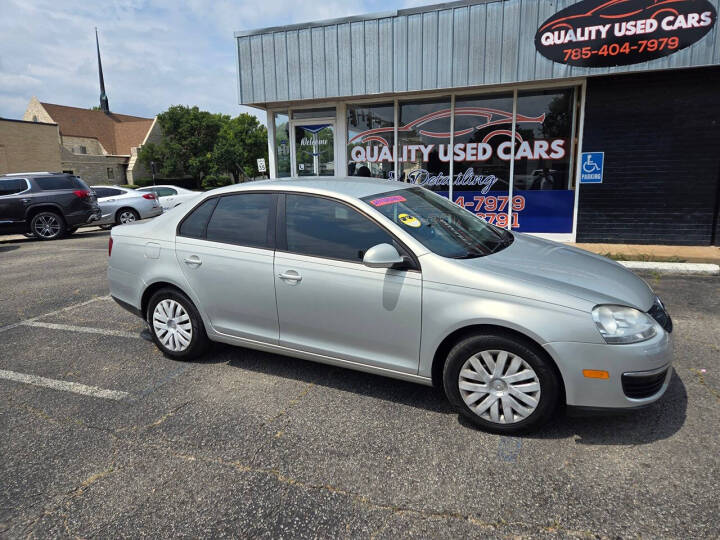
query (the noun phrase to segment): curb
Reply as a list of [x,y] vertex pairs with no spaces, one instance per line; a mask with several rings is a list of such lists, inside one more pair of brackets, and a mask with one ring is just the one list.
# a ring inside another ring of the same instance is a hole
[[689,275],[720,275],[720,265],[703,263],[685,263],[663,262],[629,261],[617,261],[628,269],[646,271],[652,271],[664,274]]

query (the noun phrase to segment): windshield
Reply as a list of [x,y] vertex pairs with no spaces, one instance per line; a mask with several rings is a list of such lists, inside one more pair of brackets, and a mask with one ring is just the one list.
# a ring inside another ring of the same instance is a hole
[[456,205],[445,198],[421,187],[397,190],[362,198],[362,200],[393,221],[434,253],[445,257],[458,259],[480,257],[494,253],[510,245],[514,239],[512,233],[489,224],[480,218]]

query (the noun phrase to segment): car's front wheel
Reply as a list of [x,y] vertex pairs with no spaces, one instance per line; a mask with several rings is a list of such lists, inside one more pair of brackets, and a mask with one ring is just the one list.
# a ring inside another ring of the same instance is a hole
[[158,348],[168,357],[179,360],[193,360],[203,355],[209,348],[210,344],[200,315],[194,305],[187,296],[177,290],[169,288],[165,288],[155,292],[148,303],[147,318],[153,339]]
[[61,237],[65,234],[66,226],[62,216],[54,212],[48,211],[42,211],[35,215],[31,221],[31,231],[35,237],[41,240],[53,240]]
[[443,378],[444,389],[449,400],[460,414],[483,429],[498,433],[510,434],[530,431],[545,423],[552,415],[556,407],[560,393],[560,381],[548,360],[527,343],[509,336],[498,334],[473,335],[460,341],[451,349],[444,367]]

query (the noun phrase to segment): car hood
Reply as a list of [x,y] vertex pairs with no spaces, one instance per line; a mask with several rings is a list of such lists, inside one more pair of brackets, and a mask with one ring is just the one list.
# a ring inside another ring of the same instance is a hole
[[542,289],[582,299],[594,304],[609,303],[631,306],[644,311],[650,309],[656,296],[644,280],[614,261],[580,249],[535,237],[514,233],[514,240],[512,244],[500,252],[483,257],[457,261],[460,265],[500,276],[515,283],[517,288],[512,292],[560,304],[560,299],[557,295],[543,296]]

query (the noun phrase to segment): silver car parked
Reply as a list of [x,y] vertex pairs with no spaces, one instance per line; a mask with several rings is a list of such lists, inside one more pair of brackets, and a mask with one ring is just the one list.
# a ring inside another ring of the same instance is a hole
[[155,194],[142,192],[116,186],[103,186],[99,185],[91,187],[96,194],[102,215],[100,219],[92,223],[93,226],[99,226],[106,228],[116,225],[131,223],[138,220],[151,218],[162,214],[163,210]]
[[442,387],[458,412],[486,430],[508,433],[528,430],[548,419],[560,402],[572,407],[615,410],[641,407],[657,400],[666,391],[671,375],[672,323],[662,304],[643,280],[611,260],[571,247],[495,227],[438,195],[418,186],[366,178],[315,178],[257,182],[212,190],[193,203],[148,222],[112,230],[108,277],[112,296],[118,303],[146,320],[157,346],[166,356],[182,360],[201,356],[213,340]]

